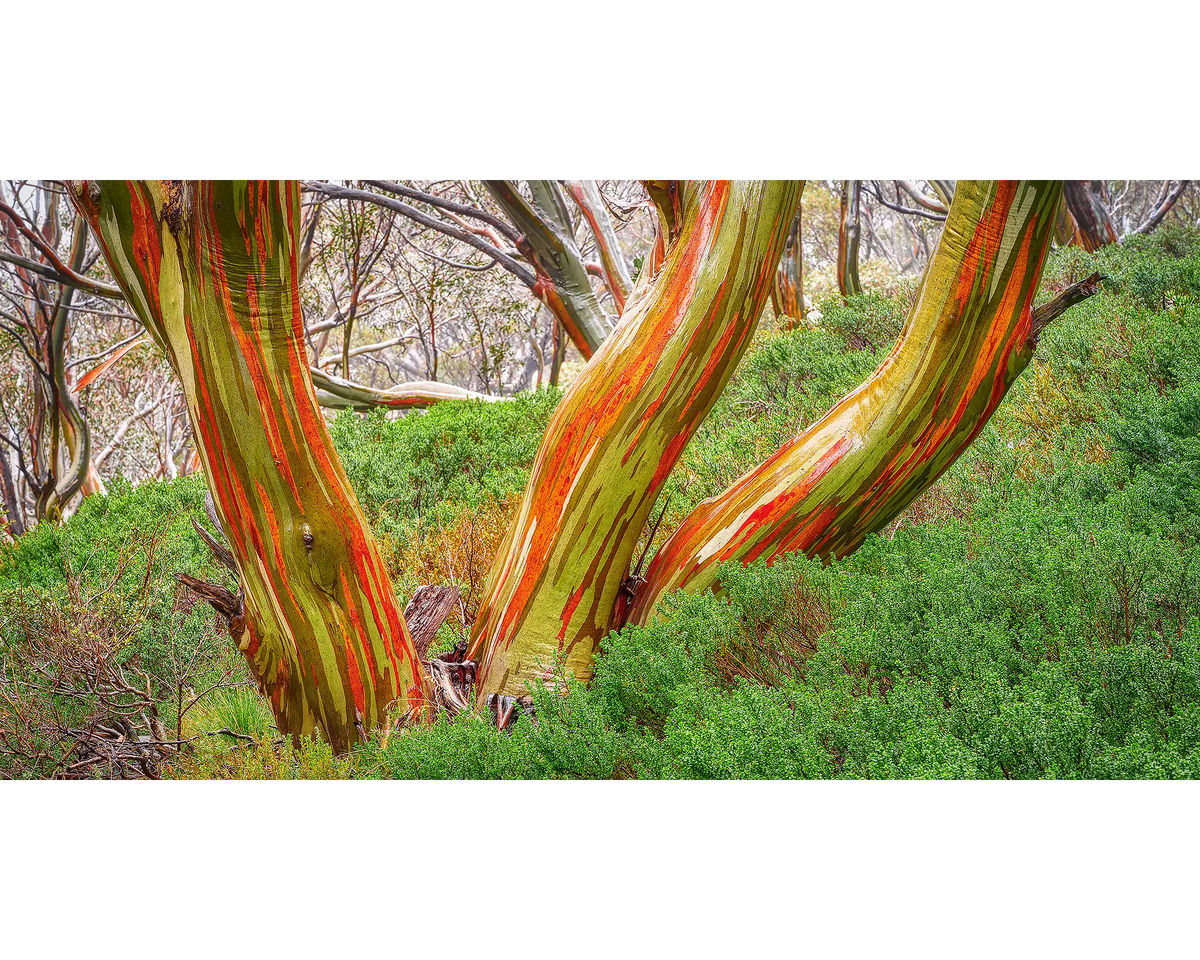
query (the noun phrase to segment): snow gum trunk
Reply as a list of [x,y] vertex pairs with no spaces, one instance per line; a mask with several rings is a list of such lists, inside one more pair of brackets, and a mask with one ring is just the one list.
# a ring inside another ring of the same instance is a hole
[[294,735],[320,731],[339,751],[364,738],[394,700],[407,710],[421,710],[425,703],[423,675],[381,556],[335,452],[310,380],[298,288],[299,191],[296,182],[186,181],[85,181],[72,184],[75,203],[87,218],[132,308],[170,359],[181,381],[205,475],[240,576],[240,595],[228,605],[232,632],[273,708],[280,731]]
[[721,494],[699,504],[654,556],[631,610],[630,622],[647,622],[670,591],[719,589],[719,565],[728,561],[774,560],[793,551],[828,558],[845,556],[894,518],[935,481],[973,441],[1033,355],[1037,333],[1031,308],[1052,234],[1062,186],[1058,181],[960,181],[939,243],[898,343],[873,375],[814,424]]
[[619,323],[563,397],[539,449],[522,503],[495,560],[473,635],[473,653],[480,658],[480,693],[522,694],[528,681],[547,678],[556,658],[563,657],[568,673],[587,680],[600,640],[624,614],[631,559],[656,498],[687,443],[710,410],[749,345],[772,288],[785,241],[798,208],[802,181],[664,181],[647,183],[660,215],[659,236]]

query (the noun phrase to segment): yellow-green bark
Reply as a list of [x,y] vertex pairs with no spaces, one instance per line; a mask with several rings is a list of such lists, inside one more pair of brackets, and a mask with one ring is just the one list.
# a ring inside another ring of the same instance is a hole
[[629,621],[646,622],[667,594],[678,589],[697,591],[717,587],[721,562],[772,561],[794,550],[826,558],[844,556],[897,515],[941,475],[971,443],[1032,356],[1036,335],[1031,308],[1050,241],[1061,189],[1058,181],[959,181],[941,239],[899,341],[875,374],[814,424],[718,496],[700,504],[657,552],[637,593]]
[[498,553],[473,634],[473,653],[480,657],[480,693],[522,694],[528,681],[542,676],[560,654],[573,676],[587,679],[598,646],[626,598],[626,579],[637,540],[665,480],[747,349],[770,291],[786,237],[798,207],[801,181],[673,181],[647,184],[660,212],[660,237],[630,297],[620,323],[569,389],[558,407],[539,450],[521,507]]
[[299,191],[295,182],[187,181],[85,181],[72,184],[73,200],[90,222],[113,273],[138,317],[167,353],[181,381],[204,471],[240,574],[244,607],[231,610],[231,629],[272,706],[281,731],[295,735],[320,730],[338,750],[362,739],[394,700],[410,711],[424,707],[424,678],[383,561],[334,450],[310,380],[298,290]]

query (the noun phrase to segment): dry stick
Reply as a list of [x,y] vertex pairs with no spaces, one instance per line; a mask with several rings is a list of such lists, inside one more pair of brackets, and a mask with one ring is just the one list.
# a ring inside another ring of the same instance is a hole
[[645,546],[634,569],[633,576],[635,580],[640,577],[643,565],[651,545],[671,500],[669,495],[665,500],[657,518],[652,526]]
[[1040,335],[1049,323],[1067,309],[1089,298],[1096,293],[1101,282],[1106,278],[1096,271],[1086,278],[1071,285],[1055,298],[1032,310],[1032,320],[1028,342],[1032,347],[1037,345]]
[[227,546],[211,534],[193,518],[191,522],[198,535],[222,565],[236,576],[238,572],[237,565],[232,553]]
[[434,586],[429,584],[418,587],[404,611],[404,617],[409,629],[411,637],[419,658],[424,660],[430,644],[439,629],[460,597],[459,588],[453,585]]

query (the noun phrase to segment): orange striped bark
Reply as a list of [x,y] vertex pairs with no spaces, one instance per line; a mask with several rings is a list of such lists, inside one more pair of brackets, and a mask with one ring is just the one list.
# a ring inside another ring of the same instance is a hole
[[598,644],[620,612],[634,549],[658,494],[687,443],[715,402],[750,342],[771,288],[786,236],[798,208],[800,181],[712,181],[647,184],[661,214],[657,252],[645,265],[620,322],[564,396],[543,439],[520,509],[498,553],[473,634],[472,654],[480,658],[480,696],[496,692],[519,694],[561,654],[574,677],[587,679]]
[[650,620],[665,595],[676,590],[719,589],[719,565],[724,562],[773,561],[793,551],[826,558],[845,556],[897,515],[942,474],[976,437],[1031,357],[1037,340],[1030,313],[1053,228],[1062,182],[1026,181],[962,181],[958,186],[941,239],[898,343],[874,375],[814,424],[718,496],[700,504],[656,553],[631,609],[630,622]]
[[86,181],[72,185],[75,203],[91,224],[115,277],[141,321],[164,348],[181,380],[204,472],[240,573],[244,607],[230,625],[284,733],[298,735],[320,730],[338,751],[363,738],[394,700],[414,711],[424,706],[424,678],[383,561],[337,456],[317,403],[309,373],[298,288],[299,191],[295,182],[171,181]]

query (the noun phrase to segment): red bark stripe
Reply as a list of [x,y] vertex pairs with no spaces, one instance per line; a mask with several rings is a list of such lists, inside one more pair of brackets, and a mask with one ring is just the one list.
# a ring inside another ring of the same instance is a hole
[[367,664],[371,679],[373,691],[378,687],[378,676],[374,659],[370,654],[366,641],[368,634],[363,628],[355,599],[356,591],[352,590],[343,568],[339,572],[343,594],[344,609],[351,623],[356,651],[361,650],[361,657]]

